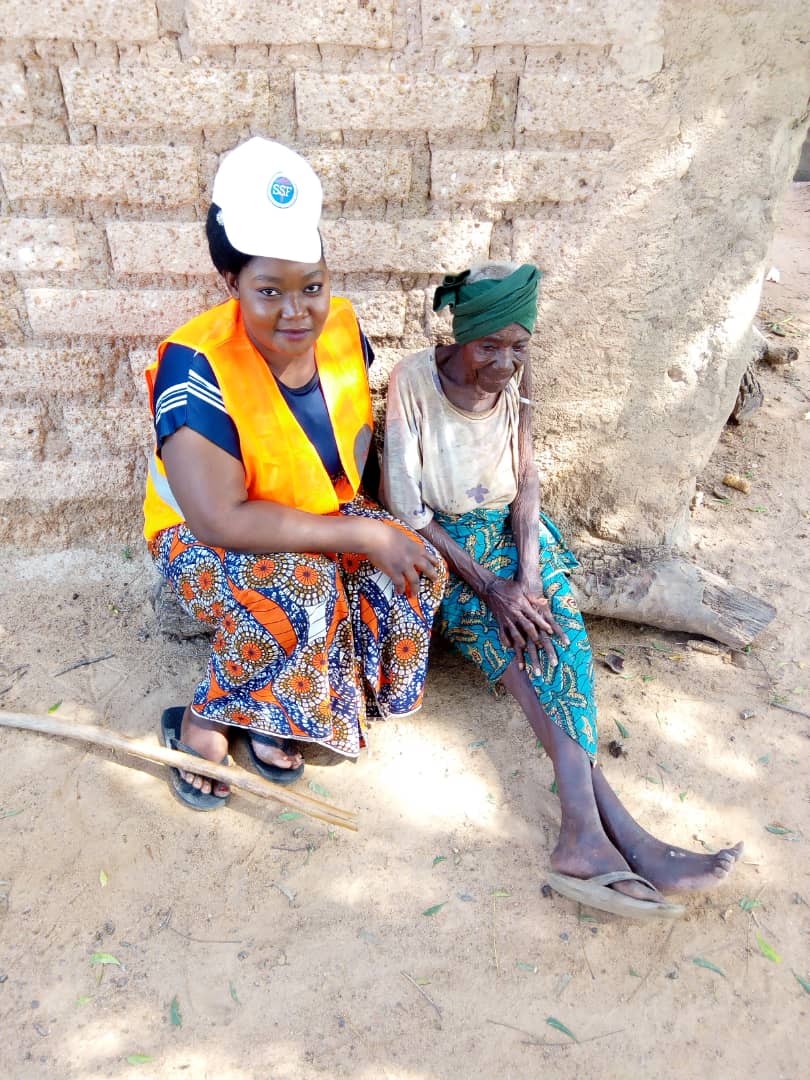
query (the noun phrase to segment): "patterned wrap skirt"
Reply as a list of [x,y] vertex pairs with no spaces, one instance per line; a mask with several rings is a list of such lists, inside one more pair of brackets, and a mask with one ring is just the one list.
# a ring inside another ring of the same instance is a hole
[[[557,638],[552,639],[558,659],[556,668],[550,664],[544,652],[539,651],[542,669],[531,677],[532,685],[548,717],[585,750],[593,762],[596,758],[597,738],[593,659],[586,631],[565,574],[578,566],[575,557],[565,545],[555,524],[540,514],[539,559],[544,596],[549,600],[552,616],[569,638],[570,645],[564,649]],[[497,622],[485,604],[462,580],[451,574],[439,612],[437,627],[460,653],[484,671],[491,683],[495,683],[515,657],[515,651],[500,644]],[[517,573],[518,563],[508,507],[488,510],[477,510],[458,516],[435,513],[435,520],[478,563],[500,577],[512,580]]]
[[[201,544],[184,523],[164,530],[150,541],[150,553],[184,610],[214,632],[210,662],[193,698],[192,711],[208,720],[302,741],[316,742],[342,755],[356,756],[363,745],[367,716],[405,715],[419,708],[424,690],[431,626],[447,579],[442,559],[437,581],[422,576],[418,595],[396,594],[390,579],[360,554],[273,553],[261,555],[238,553]],[[361,495],[339,512],[384,521],[424,544],[419,536]]]

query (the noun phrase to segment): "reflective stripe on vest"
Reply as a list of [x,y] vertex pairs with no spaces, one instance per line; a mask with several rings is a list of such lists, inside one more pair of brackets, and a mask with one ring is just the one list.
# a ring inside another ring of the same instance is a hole
[[[345,476],[333,484],[316,450],[291,411],[266,363],[246,335],[238,301],[231,300],[191,320],[159,346],[159,359],[170,342],[181,344],[205,355],[217,379],[227,411],[238,432],[248,498],[268,500],[315,513],[332,513],[356,495],[372,436],[372,407],[359,328],[351,304],[343,298],[333,298],[328,318],[314,350],[322,390]],[[145,533],[147,538],[184,519],[174,498],[166,500],[150,468],[145,506]],[[154,415],[154,384],[160,359],[145,372]],[[162,463],[156,458],[156,474],[168,485]]]
[[164,472],[159,471],[158,459],[154,453],[149,460],[149,476],[156,493],[162,501],[166,503],[182,520],[183,517],[181,509],[174,496],[167,477]]

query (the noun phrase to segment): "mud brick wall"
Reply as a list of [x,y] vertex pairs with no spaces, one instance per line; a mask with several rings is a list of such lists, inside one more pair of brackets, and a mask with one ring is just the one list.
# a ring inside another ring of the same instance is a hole
[[546,500],[579,542],[684,540],[687,499],[735,398],[774,218],[803,141],[810,90],[810,22],[804,1],[687,3],[611,0],[459,0],[420,5],[397,0],[340,0],[262,5],[232,0],[3,0],[0,20],[0,541],[32,549],[131,543],[139,535],[141,489],[150,434],[141,377],[159,339],[224,293],[209,265],[202,225],[218,160],[227,149],[253,133],[277,138],[306,153],[324,180],[326,249],[337,292],[351,296],[379,355],[372,377],[379,393],[397,356],[426,344],[443,324],[430,311],[430,292],[440,276],[484,257],[534,260],[546,271],[536,357],[536,448],[546,473]]

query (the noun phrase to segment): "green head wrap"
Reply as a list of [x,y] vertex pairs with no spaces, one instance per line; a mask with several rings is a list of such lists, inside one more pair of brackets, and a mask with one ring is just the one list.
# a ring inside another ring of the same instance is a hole
[[542,272],[530,264],[524,264],[509,276],[500,280],[486,279],[468,283],[469,269],[458,275],[446,276],[434,293],[433,310],[438,311],[449,304],[453,314],[453,332],[456,342],[461,345],[487,336],[514,323],[524,327],[529,333],[533,331],[537,316],[537,292]]

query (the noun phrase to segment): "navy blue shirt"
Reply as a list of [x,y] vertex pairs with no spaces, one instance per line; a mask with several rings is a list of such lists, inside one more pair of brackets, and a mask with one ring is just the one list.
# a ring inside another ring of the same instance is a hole
[[[238,432],[226,409],[216,377],[206,357],[193,349],[171,342],[164,351],[154,385],[155,425],[158,454],[165,440],[182,426],[191,428],[242,462]],[[305,386],[293,389],[276,380],[278,386],[291,411],[318,453],[328,474],[334,481],[343,471],[333,430],[317,372]],[[374,352],[361,330],[360,334],[367,370],[373,361]]]

